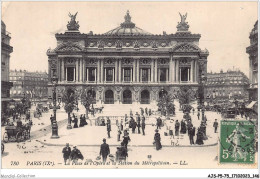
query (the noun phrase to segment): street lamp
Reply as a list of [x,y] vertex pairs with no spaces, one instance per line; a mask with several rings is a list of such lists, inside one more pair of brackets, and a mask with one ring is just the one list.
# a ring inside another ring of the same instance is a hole
[[91,97],[92,101],[91,99],[92,107],[92,111],[93,109],[92,113],[94,117],[94,104],[93,106],[94,102],[94,88],[92,86],[91,90],[91,94],[92,92]]
[[200,98],[200,99],[202,110],[202,120],[204,120],[205,107],[204,104],[204,89],[207,78],[206,77],[203,72],[202,74],[201,72],[201,81],[200,79],[201,90],[200,95],[201,93]]
[[54,139],[59,138],[58,133],[58,127],[56,119],[56,86],[58,82],[58,78],[54,75],[51,80],[51,81],[53,85],[53,114],[54,114],[52,122],[52,134],[51,138]]

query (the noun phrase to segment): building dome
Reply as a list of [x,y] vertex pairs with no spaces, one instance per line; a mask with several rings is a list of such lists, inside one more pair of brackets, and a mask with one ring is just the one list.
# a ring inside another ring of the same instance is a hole
[[129,11],[127,11],[127,13],[124,18],[125,18],[125,22],[121,23],[121,25],[120,26],[105,33],[104,35],[115,35],[119,36],[124,35],[153,35],[150,33],[145,31],[140,28],[136,27],[134,23],[132,22],[131,21],[131,16],[129,15]]

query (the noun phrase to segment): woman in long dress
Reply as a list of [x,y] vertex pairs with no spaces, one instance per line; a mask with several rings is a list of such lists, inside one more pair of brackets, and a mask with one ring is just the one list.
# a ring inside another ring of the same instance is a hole
[[181,134],[185,134],[187,129],[186,128],[186,124],[183,119],[181,122],[181,128],[180,132]]
[[203,139],[203,133],[200,128],[198,128],[197,135],[196,144],[201,145],[203,145],[204,144]]
[[161,139],[160,134],[159,134],[157,129],[154,131],[156,132],[154,136],[155,146],[156,144],[156,150],[160,150],[162,147],[161,143]]

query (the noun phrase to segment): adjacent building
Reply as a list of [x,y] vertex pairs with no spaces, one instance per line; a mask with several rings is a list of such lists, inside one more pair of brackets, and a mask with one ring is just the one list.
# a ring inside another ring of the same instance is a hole
[[64,33],[60,33],[55,35],[57,42],[57,47],[53,49],[48,49],[47,53],[49,66],[49,96],[52,96],[52,88],[51,80],[53,76],[59,77],[57,87],[58,91],[57,95],[62,94],[66,88],[70,88],[78,93],[85,91],[92,91],[97,103],[103,103],[108,104],[121,103],[125,104],[138,103],[146,104],[155,103],[163,93],[177,93],[181,85],[190,85],[195,92],[198,87],[201,74],[207,74],[207,58],[209,54],[207,50],[202,50],[199,46],[200,34],[192,34],[189,30],[188,22],[186,22],[187,15],[181,15],[181,21],[177,26],[177,32],[173,34],[168,34],[164,31],[163,34],[153,34],[138,27],[132,21],[129,12],[127,12],[122,23],[117,27],[103,34],[95,34],[91,31],[86,34],[80,32],[78,22],[76,22],[76,15],[70,15],[71,19],[67,26],[68,30]]
[[10,44],[11,37],[9,32],[7,31],[6,30],[6,26],[4,22],[2,20],[1,23],[1,35],[2,39],[1,44],[1,107],[2,112],[6,111],[8,103],[11,99],[10,98],[10,88],[11,88],[13,84],[10,82],[9,83],[9,78],[10,60],[10,55],[13,51],[13,48]]
[[250,85],[248,89],[249,91],[249,99],[253,101],[257,101],[258,97],[258,21],[257,21],[254,26],[254,27],[251,32],[249,37],[250,41],[250,46],[246,48],[246,51],[249,55],[249,75]]
[[247,76],[242,72],[238,70],[228,70],[227,72],[223,72],[221,69],[220,73],[208,73],[207,75],[206,92],[207,97],[210,97],[214,99],[242,99],[247,99],[248,97],[248,91],[247,89],[249,85],[249,80]]
[[48,98],[48,91],[47,87],[48,83],[48,74],[45,72],[29,72],[25,70],[11,70],[10,73],[9,77],[11,82],[13,83],[13,87],[11,88],[10,93],[11,98],[16,99],[20,99],[24,97],[24,96],[28,97],[33,100],[46,99]]

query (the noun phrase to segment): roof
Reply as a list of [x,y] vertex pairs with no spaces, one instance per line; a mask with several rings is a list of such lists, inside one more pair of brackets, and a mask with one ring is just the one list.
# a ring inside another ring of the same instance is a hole
[[136,25],[132,22],[131,21],[131,16],[129,15],[129,11],[127,11],[127,13],[124,18],[125,18],[125,20],[120,26],[105,33],[103,34],[106,35],[118,35],[116,36],[125,35],[152,35],[151,33],[147,32],[140,28],[135,26]]

